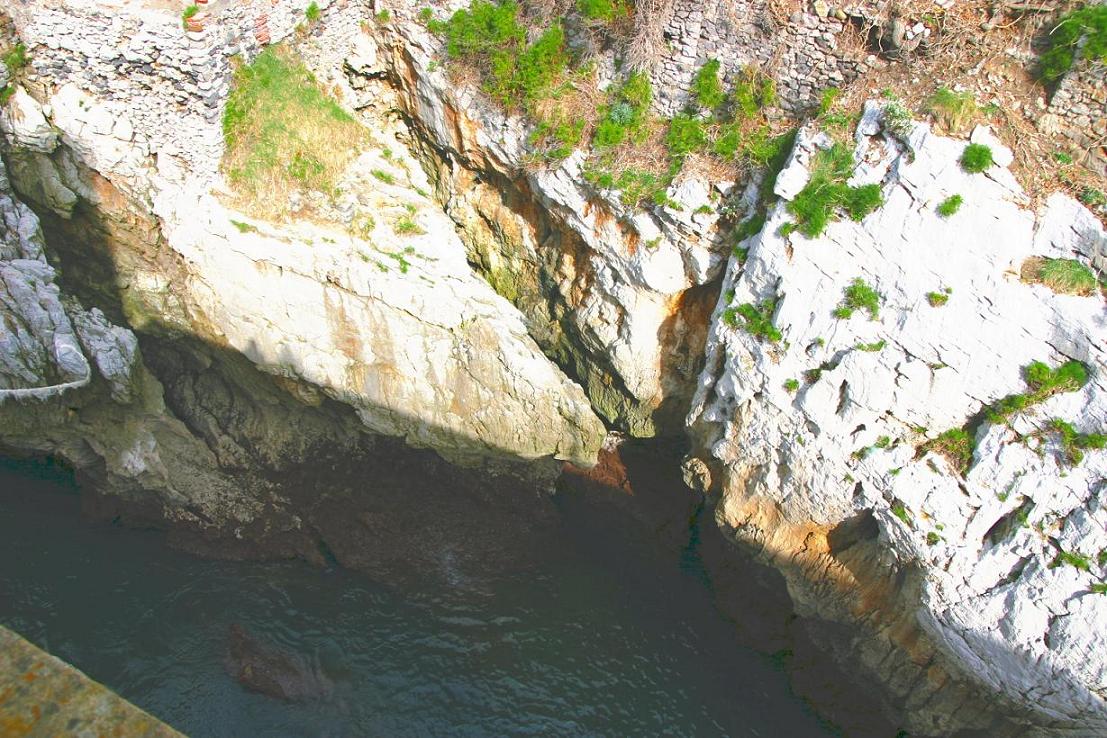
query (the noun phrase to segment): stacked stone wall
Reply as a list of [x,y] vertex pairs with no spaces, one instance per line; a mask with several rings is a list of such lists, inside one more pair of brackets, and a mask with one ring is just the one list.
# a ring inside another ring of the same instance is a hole
[[770,6],[769,0],[725,0],[719,3],[704,3],[697,0],[677,0],[665,34],[671,51],[654,67],[653,82],[658,94],[658,111],[670,116],[687,106],[691,83],[696,71],[709,59],[719,59],[726,82],[732,83],[744,66],[755,66],[777,81],[780,108],[791,115],[803,115],[817,102],[820,92],[828,87],[841,86],[864,72],[876,59],[859,48],[846,49],[841,41],[848,21],[829,12],[810,12],[815,7],[800,3],[787,19],[779,19]]
[[1060,134],[1070,141],[1073,149],[1081,155],[1077,158],[1083,165],[1100,176],[1107,177],[1107,64],[1081,61],[1062,80],[1050,101],[1049,112],[1055,118],[1053,123]]
[[297,34],[318,41],[311,46],[326,62],[333,56],[341,69],[341,55],[369,13],[364,0],[316,0],[323,17],[309,24],[304,13],[311,0],[259,0],[214,2],[204,10],[192,31],[186,29],[180,15],[152,8],[132,7],[113,9],[72,0],[15,7],[11,12],[33,62],[24,82],[33,90],[36,84],[49,87],[73,84],[125,113],[128,120],[104,123],[131,129],[134,142],[152,155],[176,157],[188,172],[207,178],[216,176],[224,148],[221,124],[236,59],[250,61],[267,45],[282,42]]

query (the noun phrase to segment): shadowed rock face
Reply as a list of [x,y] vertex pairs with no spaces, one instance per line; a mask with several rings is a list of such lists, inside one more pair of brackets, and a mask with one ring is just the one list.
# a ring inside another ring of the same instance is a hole
[[225,665],[227,672],[245,688],[272,698],[288,701],[299,701],[329,699],[334,695],[334,683],[323,671],[319,661],[300,654],[284,650],[277,646],[257,639],[238,624],[232,624],[228,631],[228,651]]

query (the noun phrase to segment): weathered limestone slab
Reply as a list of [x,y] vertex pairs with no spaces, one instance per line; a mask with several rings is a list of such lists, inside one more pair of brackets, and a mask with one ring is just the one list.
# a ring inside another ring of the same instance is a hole
[[112,736],[119,738],[184,738],[181,734],[135,706],[66,663],[42,650],[0,625],[0,734],[8,738],[32,738],[36,736],[75,736],[79,737]]

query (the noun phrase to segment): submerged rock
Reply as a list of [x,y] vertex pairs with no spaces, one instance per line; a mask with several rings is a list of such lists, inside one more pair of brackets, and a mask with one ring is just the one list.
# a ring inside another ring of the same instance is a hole
[[327,699],[334,695],[335,683],[324,673],[318,661],[258,639],[237,623],[229,626],[227,656],[225,666],[228,674],[248,690],[276,699],[288,701],[299,701]]

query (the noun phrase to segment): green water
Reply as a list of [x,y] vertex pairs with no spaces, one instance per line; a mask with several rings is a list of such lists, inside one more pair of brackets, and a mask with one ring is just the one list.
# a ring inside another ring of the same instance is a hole
[[[733,626],[715,613],[696,558],[687,555],[682,565],[664,564],[568,529],[533,570],[507,576],[479,589],[431,587],[397,590],[340,569],[322,571],[299,563],[249,564],[201,560],[166,548],[161,535],[81,521],[74,483],[42,466],[0,462],[0,621],[178,729],[193,736],[818,736],[831,734],[800,698],[792,695],[785,673],[767,657],[735,645]],[[317,666],[335,686],[320,700],[289,703],[246,691],[224,669],[229,624],[238,623],[264,641],[299,654]]]

